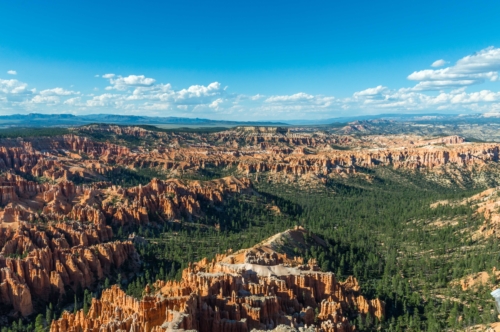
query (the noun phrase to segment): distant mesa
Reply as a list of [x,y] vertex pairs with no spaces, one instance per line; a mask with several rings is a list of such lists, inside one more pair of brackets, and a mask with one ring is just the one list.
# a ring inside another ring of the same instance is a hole
[[287,134],[288,132],[288,128],[282,127],[261,126],[239,126],[235,128],[236,131],[240,131],[254,133],[262,133],[281,134]]

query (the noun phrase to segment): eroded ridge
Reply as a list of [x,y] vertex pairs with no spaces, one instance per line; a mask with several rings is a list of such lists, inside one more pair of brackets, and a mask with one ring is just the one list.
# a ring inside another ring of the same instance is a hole
[[17,230],[7,229],[0,229],[0,298],[3,304],[11,307],[23,316],[27,316],[33,313],[35,301],[46,303],[50,301],[56,301],[70,289],[74,292],[79,289],[93,288],[96,281],[102,280],[114,271],[126,264],[131,271],[139,267],[140,259],[131,241],[122,242],[118,241],[103,243],[112,237],[112,231],[108,226],[100,229],[92,225],[83,225],[79,223],[64,222],[45,226],[22,224]]
[[272,329],[282,324],[295,328],[308,326],[327,331],[355,331],[355,326],[348,320],[359,314],[381,318],[384,314],[384,303],[377,299],[369,300],[360,294],[360,287],[355,278],[350,277],[344,282],[337,281],[334,274],[321,272],[313,259],[306,264],[298,257],[291,259],[286,253],[280,253],[274,249],[303,244],[306,231],[300,227],[278,234],[251,248],[221,255],[210,261],[206,259],[191,265],[183,271],[181,281],[158,281],[151,287],[146,287],[142,301],[126,295],[117,285],[104,291],[101,299],[94,299],[87,315],[81,310],[75,314],[66,312],[61,319],[52,322],[51,332],[102,331],[145,331],[196,330],[205,332],[228,331],[249,331],[253,329]]
[[[269,127],[240,127],[230,130],[204,135],[193,133],[171,133],[157,132],[137,127],[123,127],[107,125],[73,128],[75,134],[39,139],[3,139],[0,151],[0,170],[11,170],[17,173],[40,177],[59,182],[63,180],[82,181],[105,181],[111,176],[118,176],[123,169],[154,169],[172,176],[179,176],[196,174],[208,168],[231,169],[235,175],[246,176],[255,173],[267,172],[276,180],[296,181],[303,177],[323,179],[340,174],[347,175],[356,173],[360,168],[370,168],[384,166],[413,170],[419,169],[430,170],[453,165],[465,168],[498,161],[499,147],[498,143],[472,143],[459,136],[450,136],[438,138],[427,138],[414,135],[377,135],[361,137],[313,132],[302,132],[289,129]],[[77,134],[112,135],[120,142],[132,137],[138,141],[136,145],[130,147],[106,142],[100,142]]]
[[124,226],[146,224],[150,223],[151,215],[156,223],[180,218],[182,216],[189,218],[202,215],[200,201],[205,201],[211,204],[222,203],[224,194],[229,193],[238,193],[251,190],[251,182],[247,179],[240,179],[229,177],[208,182],[194,181],[182,181],[174,179],[164,180],[153,179],[149,184],[129,188],[125,188],[105,182],[99,182],[86,185],[76,185],[70,181],[64,181],[54,184],[38,184],[7,172],[5,176],[0,176],[0,204],[5,207],[0,212],[0,221],[3,227],[16,228],[20,222],[33,222],[39,219],[47,221],[54,220],[60,221],[69,219],[92,223],[101,228],[108,221],[112,224]]

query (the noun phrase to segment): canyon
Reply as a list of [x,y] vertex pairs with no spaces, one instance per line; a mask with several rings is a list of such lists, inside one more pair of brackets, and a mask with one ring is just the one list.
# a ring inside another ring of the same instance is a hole
[[[140,128],[128,129],[127,134],[136,137],[153,137],[156,141],[155,149],[140,150],[130,154],[110,157],[114,163],[128,167],[141,168],[153,167],[174,176],[199,172],[206,168],[216,168],[233,169],[242,176],[259,173],[269,173],[274,180],[289,180],[293,181],[305,176],[322,179],[343,174],[355,174],[359,169],[383,166],[412,170],[431,170],[452,165],[468,168],[498,161],[499,146],[495,143],[471,143],[458,136],[450,136],[430,139],[413,135],[378,135],[358,137],[350,135],[327,134],[320,132],[309,133],[280,128],[263,129],[250,127],[238,128],[206,135],[187,134],[178,135],[163,133],[148,132]],[[93,127],[94,132],[99,130],[121,134],[125,130],[119,127]]]
[[[355,277],[327,272],[340,267],[332,264],[319,264],[311,255],[311,246],[329,252],[333,244],[299,226],[300,218],[287,225],[288,229],[246,249],[213,252],[211,258],[198,257],[181,265],[178,279],[174,278],[176,265],[170,261],[174,274],[147,284],[139,298],[128,295],[125,285],[143,276],[145,244],[168,242],[188,228],[226,235],[242,225],[222,229],[216,214],[225,214],[226,208],[239,211],[239,219],[245,216],[243,209],[263,204],[268,212],[264,223],[300,210],[293,202],[283,199],[278,207],[279,197],[258,190],[260,182],[273,185],[290,184],[299,192],[310,186],[324,189],[328,183],[362,179],[371,184],[375,170],[387,169],[428,179],[443,178],[458,170],[474,180],[488,172],[497,174],[500,144],[490,142],[471,142],[459,136],[426,137],[414,135],[356,135],[365,129],[362,124],[353,124],[336,133],[314,129],[271,127],[240,127],[214,132],[165,131],[136,126],[90,125],[70,129],[71,134],[32,138],[0,138],[0,315],[10,322],[19,319],[31,320],[51,303],[61,303],[60,315],[49,324],[52,332],[145,331],[199,330],[203,332],[242,331],[283,329],[334,332],[354,332],[365,322],[382,321],[386,315],[386,304],[372,293],[368,297]],[[432,205],[469,206],[485,220],[478,229],[471,229],[473,241],[499,237],[499,188],[495,187],[463,200],[438,202]],[[84,289],[94,294],[88,309],[77,310],[80,295]],[[487,276],[472,274],[460,284],[464,291],[478,280],[482,283]],[[169,229],[169,236],[135,236],[141,228],[153,234]],[[111,280],[116,284],[104,287],[105,280]]]

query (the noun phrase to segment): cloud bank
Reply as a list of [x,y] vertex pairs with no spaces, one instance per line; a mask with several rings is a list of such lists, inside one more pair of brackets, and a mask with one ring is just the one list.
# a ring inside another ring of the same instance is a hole
[[[416,71],[409,75],[407,79],[420,82],[413,88],[418,91],[436,90],[466,86],[483,83],[485,80],[494,81],[498,81],[498,72],[500,69],[500,48],[489,47],[478,52],[472,55],[467,56],[457,61],[455,65],[441,69],[429,69]],[[435,68],[445,64],[444,60],[438,60],[431,65]]]
[[[465,56],[452,64],[442,59],[437,60],[431,64],[432,69],[417,70],[407,76],[410,86],[395,88],[380,85],[353,92],[351,96],[337,97],[330,95],[312,94],[300,91],[289,95],[269,95],[264,91],[253,96],[230,91],[219,82],[212,82],[205,85],[193,85],[181,88],[174,88],[172,84],[159,82],[154,78],[139,74],[124,75],[109,73],[94,75],[103,88],[96,88],[88,92],[56,87],[39,91],[26,83],[16,79],[0,78],[0,109],[6,114],[29,112],[52,113],[107,113],[164,116],[202,117],[218,119],[255,120],[274,120],[323,118],[359,114],[443,111],[464,113],[471,112],[500,112],[500,92],[484,89],[477,91],[468,91],[469,86],[475,86],[488,82],[498,82],[500,67],[500,48],[488,47],[473,54]],[[16,75],[17,71],[9,70],[7,75]]]

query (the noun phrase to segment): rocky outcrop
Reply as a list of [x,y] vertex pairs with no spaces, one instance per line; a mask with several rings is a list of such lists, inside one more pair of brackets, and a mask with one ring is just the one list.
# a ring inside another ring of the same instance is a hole
[[[348,135],[329,134],[316,131],[306,131],[295,128],[255,127],[242,127],[210,134],[188,133],[166,133],[132,126],[93,125],[75,129],[75,133],[88,134],[105,133],[119,137],[132,136],[144,142],[154,142],[154,148],[147,148],[141,145],[131,148],[105,142],[97,142],[87,137],[71,135],[33,140],[6,140],[0,151],[0,170],[11,171],[18,174],[26,174],[56,182],[72,180],[80,182],[103,181],[107,176],[119,174],[121,168],[155,168],[168,174],[177,175],[196,173],[210,167],[236,169],[240,175],[267,172],[280,178],[294,178],[312,175],[322,178],[337,174],[354,174],[357,169],[390,166],[395,168],[417,170],[430,170],[455,165],[462,167],[469,167],[498,161],[499,145],[494,143],[469,143],[459,136],[428,138],[416,136],[398,135],[356,137]],[[0,204],[5,205],[10,199],[9,183],[2,190],[4,198]]]
[[222,203],[225,194],[246,192],[252,189],[250,182],[247,178],[239,179],[231,177],[205,182],[196,181],[162,180],[154,179],[147,185],[128,188],[124,188],[106,183],[96,183],[89,185],[78,186],[68,181],[63,181],[53,185],[46,184],[42,185],[26,181],[19,177],[12,175],[18,182],[9,181],[10,186],[0,186],[0,199],[7,204],[4,209],[0,211],[0,222],[7,226],[11,224],[25,221],[32,222],[38,219],[62,221],[68,219],[95,224],[94,237],[106,236],[104,228],[106,221],[121,226],[137,225],[150,223],[151,221],[158,222],[183,218],[190,219],[203,214],[200,203],[217,204]]
[[439,201],[432,204],[431,207],[435,207],[441,205],[449,205],[453,206],[464,205],[470,205],[476,212],[478,214],[484,217],[484,222],[478,229],[474,231],[472,235],[473,239],[488,238],[493,237],[500,238],[500,214],[499,210],[500,202],[500,187],[491,188],[465,199],[458,201]]
[[460,279],[451,281],[450,284],[453,286],[460,286],[463,292],[471,289],[477,291],[478,288],[482,286],[489,286],[493,291],[496,287],[497,283],[500,276],[500,271],[497,271],[495,267],[490,271],[484,271],[468,275]]
[[130,296],[127,296],[118,286],[114,285],[110,289],[104,290],[100,299],[93,299],[90,310],[86,316],[81,310],[75,315],[68,312],[64,312],[62,318],[53,322],[50,330],[56,332],[100,331],[161,331],[160,326],[167,318],[167,309],[173,309],[177,305],[181,304],[181,300],[175,300],[169,301],[153,296],[146,296],[140,301]]
[[3,305],[11,306],[23,316],[29,316],[33,311],[33,304],[30,290],[27,284],[16,274],[10,268],[0,268],[0,297]]
[[[499,144],[483,143],[466,143],[462,137],[451,136],[434,139],[425,139],[421,137],[393,137],[385,138],[376,136],[367,140],[359,141],[350,136],[328,135],[320,133],[303,133],[279,130],[275,128],[265,128],[244,127],[200,137],[194,136],[202,143],[168,147],[168,140],[159,149],[128,154],[114,155],[111,159],[117,164],[135,168],[152,167],[175,173],[195,172],[209,166],[222,167],[236,167],[243,174],[267,172],[286,175],[301,176],[312,174],[323,176],[335,173],[354,173],[357,168],[388,166],[405,169],[432,169],[448,165],[468,166],[498,161]],[[334,149],[330,146],[346,146],[343,150]],[[357,144],[369,147],[360,149]]]
[[332,273],[320,272],[314,261],[304,264],[297,258],[291,259],[285,254],[272,251],[272,247],[284,237],[302,240],[305,230],[299,228],[277,235],[250,249],[219,255],[212,262],[205,259],[184,269],[181,282],[169,281],[159,281],[154,285],[155,293],[148,286],[145,291],[146,296],[140,301],[126,295],[122,290],[115,286],[104,292],[101,300],[94,299],[89,313],[85,316],[81,310],[77,314],[64,313],[61,319],[52,322],[51,332],[71,331],[115,331],[119,329],[126,331],[196,330],[204,332],[265,330],[275,328],[282,324],[296,328],[314,324],[326,331],[339,332],[356,331],[349,319],[351,314],[365,315],[369,313],[374,317],[384,316],[384,303],[377,299],[367,300],[360,294],[358,282],[352,276],[344,282],[339,282]]
[[43,303],[56,300],[65,293],[67,288],[75,291],[79,289],[93,288],[96,282],[110,275],[115,269],[119,269],[126,262],[131,269],[138,268],[140,261],[132,242],[103,242],[111,240],[112,232],[108,225],[100,227],[92,224],[85,224],[72,222],[52,224],[45,228],[24,224],[15,231],[7,229],[0,229],[0,243],[2,244],[0,254],[0,297],[5,305],[10,305],[24,316],[30,315],[33,311],[33,301],[37,300]]

